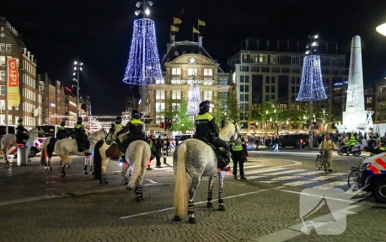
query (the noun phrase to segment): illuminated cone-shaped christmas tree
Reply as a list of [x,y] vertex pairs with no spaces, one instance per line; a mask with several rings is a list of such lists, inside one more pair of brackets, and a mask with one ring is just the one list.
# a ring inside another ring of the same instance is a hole
[[327,99],[327,95],[326,95],[323,83],[321,71],[320,59],[320,55],[312,55],[308,56],[305,56],[303,62],[303,69],[301,83],[299,92],[296,101],[312,101],[323,100]]
[[162,83],[163,81],[158,53],[156,37],[155,32],[155,26],[154,21],[147,18],[142,18],[134,21],[133,35],[132,40],[128,62],[123,81],[124,82],[130,85],[140,85]]
[[192,85],[188,93],[188,97],[187,112],[186,114],[189,116],[194,116],[198,114],[199,110],[199,105],[201,101],[199,87],[195,85]]

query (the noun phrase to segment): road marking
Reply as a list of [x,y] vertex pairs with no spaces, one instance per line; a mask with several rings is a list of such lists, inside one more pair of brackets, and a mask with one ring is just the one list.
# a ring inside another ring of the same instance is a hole
[[[275,188],[264,189],[253,192],[246,193],[229,196],[222,198],[225,200],[239,197],[251,195],[263,192],[269,191],[271,190],[284,188],[284,186],[280,186]],[[141,216],[146,215],[162,212],[171,210],[174,208],[172,207],[168,207],[170,208],[166,208],[157,210],[153,210],[153,211],[136,214],[120,217],[120,219],[127,219]],[[207,200],[203,200],[205,201],[196,202],[193,204],[202,204],[207,203]],[[214,202],[219,200],[217,199],[213,199]]]
[[336,181],[334,182],[328,183],[317,186],[315,186],[312,188],[319,189],[327,189],[340,186],[347,185],[347,181]]

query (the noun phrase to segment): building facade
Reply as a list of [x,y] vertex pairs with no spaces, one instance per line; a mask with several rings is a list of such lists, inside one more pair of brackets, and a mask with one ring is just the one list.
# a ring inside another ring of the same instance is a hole
[[[257,121],[252,118],[252,114],[253,110],[259,110],[268,102],[278,103],[283,110],[292,111],[300,111],[302,103],[296,101],[300,87],[303,69],[303,59],[305,54],[299,50],[299,42],[292,45],[288,42],[285,43],[275,42],[275,45],[270,45],[270,41],[264,42],[254,39],[247,39],[239,45],[236,53],[228,59],[228,64],[233,74],[233,78],[236,88],[236,92],[240,113],[239,117],[243,134],[261,133],[264,128],[261,124],[256,126]],[[323,53],[323,51],[328,52],[328,44],[325,49],[319,48],[319,53],[321,60],[322,75],[325,89],[328,99],[324,101],[313,102],[314,111],[326,109],[327,113],[339,120],[344,108],[346,91],[348,76],[348,69],[346,66],[346,56],[343,54],[338,54],[336,49],[331,51],[335,53]],[[298,132],[303,128],[291,121],[287,128],[290,132]],[[273,132],[272,124],[264,127]]]

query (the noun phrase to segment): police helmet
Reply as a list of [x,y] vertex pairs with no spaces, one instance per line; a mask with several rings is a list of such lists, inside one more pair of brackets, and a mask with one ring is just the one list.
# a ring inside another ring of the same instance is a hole
[[23,122],[23,118],[20,117],[18,120],[18,122]]
[[207,99],[206,101],[201,102],[199,106],[200,112],[201,113],[209,112],[210,103]]
[[77,120],[77,124],[82,124],[82,120],[83,121],[81,117],[78,117]]
[[65,126],[65,121],[63,121],[59,124],[62,126]]
[[131,114],[133,118],[139,119],[140,117],[140,112],[139,114],[138,110],[134,109],[134,111],[133,109]]
[[118,125],[119,124],[122,122],[122,117],[118,116],[117,116],[115,121]]

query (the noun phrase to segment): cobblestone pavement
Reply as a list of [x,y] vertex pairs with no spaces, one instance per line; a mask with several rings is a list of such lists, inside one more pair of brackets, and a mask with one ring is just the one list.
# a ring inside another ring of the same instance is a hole
[[[171,157],[167,157],[164,167],[147,171],[144,192],[144,201],[136,203],[134,193],[126,191],[120,172],[120,168],[117,162],[111,161],[108,166],[108,176],[110,183],[102,186],[91,174],[84,175],[82,157],[75,158],[70,168],[66,169],[67,177],[59,178],[58,157],[53,157],[53,171],[46,171],[35,158],[26,166],[17,166],[15,162],[7,164],[0,161],[0,215],[2,222],[0,228],[0,241],[287,241],[385,241],[386,218],[384,205],[375,203],[372,198],[367,198],[358,203],[356,207],[350,210],[358,213],[347,215],[347,228],[342,235],[317,235],[314,230],[309,236],[300,231],[303,224],[299,214],[299,198],[303,189],[319,186],[326,188],[336,186],[345,189],[344,179],[347,174],[325,175],[303,167],[288,157],[281,158],[277,157],[273,158],[252,155],[245,164],[246,181],[235,180],[230,174],[225,179],[225,203],[227,210],[223,212],[216,210],[216,200],[214,209],[206,209],[206,197],[207,179],[204,177],[195,197],[197,225],[188,224],[186,217],[180,222],[172,222],[173,214],[172,202],[174,187],[174,178]],[[312,215],[314,221],[329,214],[329,209],[323,208]],[[215,185],[214,199],[218,190]]]

